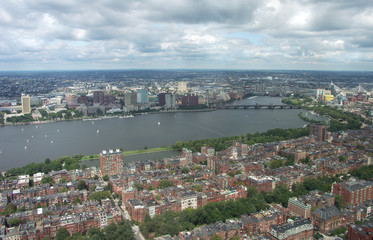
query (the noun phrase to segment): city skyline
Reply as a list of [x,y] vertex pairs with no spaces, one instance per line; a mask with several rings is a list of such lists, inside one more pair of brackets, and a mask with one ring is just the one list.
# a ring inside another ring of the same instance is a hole
[[329,70],[368,71],[373,69],[373,32],[373,3],[368,1],[286,1],[183,1],[168,2],[163,0],[131,1],[95,1],[95,3],[71,0],[60,2],[45,0],[27,1],[25,0],[0,2],[0,28],[3,36],[0,42],[0,71],[15,70],[79,70],[102,69],[256,69]]

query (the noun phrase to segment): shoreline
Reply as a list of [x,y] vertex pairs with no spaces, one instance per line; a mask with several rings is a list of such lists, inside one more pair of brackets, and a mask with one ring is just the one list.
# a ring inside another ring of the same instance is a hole
[[206,109],[202,109],[182,110],[160,111],[147,112],[139,113],[133,113],[130,115],[123,115],[113,116],[107,115],[96,118],[86,118],[66,119],[47,120],[39,121],[28,122],[12,123],[7,123],[0,125],[0,127],[10,127],[27,125],[31,125],[42,124],[59,122],[72,121],[96,121],[108,119],[119,118],[129,118],[151,114],[160,114],[169,113],[190,112],[210,112],[218,110],[219,109],[214,108],[212,109],[208,108]]

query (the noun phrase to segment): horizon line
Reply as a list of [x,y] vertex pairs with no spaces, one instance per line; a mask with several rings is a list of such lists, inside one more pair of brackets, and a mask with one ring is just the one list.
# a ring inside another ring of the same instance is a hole
[[38,69],[34,70],[0,70],[0,73],[9,72],[68,72],[103,71],[293,71],[300,72],[304,71],[311,72],[373,72],[373,70],[324,70],[326,69],[321,70],[299,69],[270,69],[272,68],[264,69],[238,69],[232,68],[234,69],[224,68],[220,69],[214,68],[204,68],[206,69],[200,68],[127,68],[119,69],[113,68],[115,69],[64,69],[56,70],[58,69],[42,70]]

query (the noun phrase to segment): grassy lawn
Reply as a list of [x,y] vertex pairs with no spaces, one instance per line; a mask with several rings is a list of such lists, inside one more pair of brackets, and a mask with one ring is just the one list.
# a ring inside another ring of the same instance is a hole
[[[133,155],[140,154],[148,153],[159,152],[172,150],[173,149],[169,146],[165,147],[151,148],[145,149],[131,150],[127,151],[123,151],[123,156]],[[94,154],[90,155],[87,155],[83,156],[81,160],[88,160],[101,157],[98,155],[100,154]]]
[[142,149],[126,151],[123,152],[123,156],[133,155],[138,154],[151,153],[155,152],[159,152],[171,150],[173,149],[169,146],[167,147],[162,147],[154,148]]

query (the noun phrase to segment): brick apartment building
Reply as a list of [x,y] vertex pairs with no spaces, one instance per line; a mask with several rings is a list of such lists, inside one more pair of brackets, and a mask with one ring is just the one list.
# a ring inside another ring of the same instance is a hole
[[326,127],[327,126],[323,125],[314,124],[310,126],[310,136],[315,136],[316,140],[319,141],[325,141],[326,139]]
[[348,239],[353,239],[368,240],[372,240],[373,238],[373,220],[371,220],[369,221],[359,225],[348,225]]
[[348,204],[354,205],[354,206],[365,202],[369,200],[373,199],[373,182],[371,181],[366,181],[363,180],[359,181],[350,181],[342,183],[334,183],[332,188],[332,192],[335,194],[339,194],[345,201]]
[[123,158],[122,153],[123,152],[118,149],[116,150],[102,151],[100,154],[100,166],[101,174],[102,176],[109,175],[107,176],[122,174],[123,170]]
[[306,219],[310,219],[311,215],[311,205],[303,203],[303,202],[296,198],[290,198],[288,201],[288,207],[291,213],[292,214],[296,216],[301,217]]

